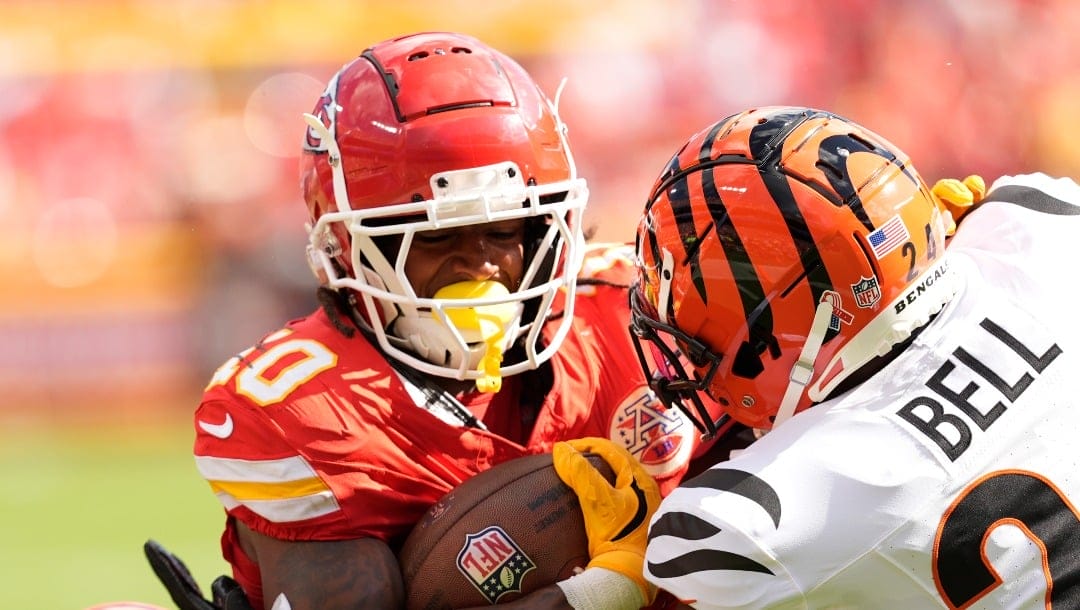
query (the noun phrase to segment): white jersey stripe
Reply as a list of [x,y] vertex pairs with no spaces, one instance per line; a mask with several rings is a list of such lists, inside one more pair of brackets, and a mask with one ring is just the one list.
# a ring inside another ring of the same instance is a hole
[[201,456],[195,456],[196,467],[205,479],[211,480],[258,483],[281,483],[318,477],[316,472],[302,457],[298,456],[274,460],[249,460]]
[[217,496],[225,508],[230,511],[238,506],[245,506],[253,512],[270,521],[276,523],[299,521],[318,517],[332,513],[339,510],[339,505],[331,492],[329,490],[316,494],[294,498],[271,500],[238,500],[226,492],[218,492]]

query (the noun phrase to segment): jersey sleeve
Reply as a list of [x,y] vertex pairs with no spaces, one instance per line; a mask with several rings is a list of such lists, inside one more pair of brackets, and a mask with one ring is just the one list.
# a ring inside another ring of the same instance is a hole
[[984,201],[1006,201],[1041,211],[1066,215],[1074,215],[1080,213],[1080,186],[1071,178],[1053,178],[1043,173],[1033,173],[1010,176],[1000,176],[992,185]]
[[717,467],[707,471],[671,493],[661,504],[651,523],[644,572],[647,579],[683,602],[699,609],[724,610],[763,608],[804,608],[804,595],[789,573],[765,544],[767,533],[776,529],[779,518],[779,506],[770,495],[770,488],[748,473]]
[[392,407],[413,404],[391,369],[367,343],[345,344],[321,318],[270,336],[222,366],[212,379],[195,414],[195,461],[198,469],[229,514],[257,532],[282,540],[336,540],[372,537],[388,541],[404,534],[432,502],[469,474],[450,457],[431,451],[431,444],[457,450],[471,438],[420,409]]
[[333,491],[308,460],[288,442],[281,429],[262,413],[245,405],[210,399],[203,402],[196,412],[195,464],[197,468],[225,509],[254,530],[270,536],[291,539],[305,537],[295,528],[304,523],[304,530],[317,525],[325,530],[324,535],[333,537],[336,522],[342,518],[339,504]]

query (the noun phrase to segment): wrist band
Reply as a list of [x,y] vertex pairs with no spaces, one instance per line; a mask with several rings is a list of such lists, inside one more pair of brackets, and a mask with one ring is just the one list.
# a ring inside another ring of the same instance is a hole
[[594,567],[570,578],[556,583],[562,590],[567,601],[575,610],[637,610],[644,605],[640,587],[631,578],[611,570]]

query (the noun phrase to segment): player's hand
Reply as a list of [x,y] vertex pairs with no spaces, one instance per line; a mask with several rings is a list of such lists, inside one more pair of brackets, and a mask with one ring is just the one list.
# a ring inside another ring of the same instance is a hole
[[252,610],[242,589],[232,578],[223,575],[214,580],[211,587],[213,601],[205,599],[201,590],[184,562],[157,542],[149,539],[144,545],[144,552],[153,570],[165,587],[180,610]]
[[986,183],[980,175],[970,175],[962,180],[947,178],[938,180],[934,185],[931,190],[940,207],[948,215],[946,235],[950,236],[955,232],[956,226],[963,216],[975,208],[986,195]]
[[[558,476],[577,493],[583,513],[590,554],[589,567],[605,568],[629,577],[637,584],[647,605],[655,599],[657,589],[643,578],[643,566],[649,521],[660,503],[660,492],[657,484],[636,459],[625,449],[606,439],[592,437],[556,443],[553,448],[553,463]],[[600,455],[611,467],[617,476],[614,486],[581,454],[590,452]]]

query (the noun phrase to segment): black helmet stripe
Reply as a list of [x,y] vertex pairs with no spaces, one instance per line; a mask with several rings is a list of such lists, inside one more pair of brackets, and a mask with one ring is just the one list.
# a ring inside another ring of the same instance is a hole
[[[690,217],[688,226],[679,225],[685,249],[686,264],[690,267],[694,285],[702,301],[708,304],[708,299],[698,257],[700,245],[711,230],[718,231],[718,240],[732,269],[732,277],[739,277],[735,272],[738,267],[752,268],[741,240],[731,226],[728,212],[719,193],[714,180],[714,167],[727,163],[746,163],[747,159],[737,156],[722,155],[714,159],[712,155],[712,148],[717,138],[725,136],[736,125],[739,114],[729,116],[714,124],[703,139],[698,155],[697,167],[701,169],[703,196],[712,222],[699,234],[694,226],[688,198],[686,202],[686,214]],[[755,277],[748,282],[749,290],[739,289],[744,311],[750,311],[753,301],[761,299],[763,289]],[[689,197],[685,176],[680,177],[683,192]],[[767,334],[771,336],[771,315],[768,320]]]
[[[826,138],[821,142],[818,152],[819,159],[817,166],[827,178],[835,192],[842,197],[842,201],[836,201],[837,205],[846,205],[868,231],[873,231],[875,227],[865,210],[850,175],[847,160],[853,152],[868,152],[879,156],[896,165],[913,184],[918,185],[918,179],[897,158],[894,153],[854,134],[834,135]],[[835,196],[821,189],[816,189],[831,201]]]
[[704,139],[698,155],[698,160],[699,164],[706,164],[713,160],[712,151],[713,146],[717,138],[726,136],[737,123],[737,119],[742,115],[740,113],[735,115],[731,115],[719,121],[712,126]]
[[760,304],[765,302],[765,293],[755,268],[738,233],[730,219],[729,214],[715,183],[714,165],[702,170],[702,188],[705,201],[717,233],[717,239],[723,249],[732,277],[737,279],[739,295],[743,310],[748,316],[747,321],[753,336],[761,340],[773,335],[773,317],[771,309],[767,304],[752,321],[749,316]]
[[[658,187],[650,195],[643,212],[642,220],[645,230],[638,235],[637,251],[640,255],[646,247],[658,272],[663,260],[663,256],[655,228],[654,205],[660,194],[664,192],[664,187]],[[661,176],[669,177],[678,176],[681,181],[681,191],[685,193],[685,175],[681,173],[678,153],[670,159]],[[689,200],[678,204],[672,202],[672,212],[681,229],[680,216],[689,212]],[[674,317],[674,305],[670,300],[667,304],[668,311],[662,313]],[[686,211],[680,211],[679,207],[684,207]]]
[[[688,176],[703,168],[711,168],[712,164],[726,161],[710,159],[712,146],[718,136],[722,131],[726,132],[725,125],[734,125],[734,115],[714,124],[706,135],[698,152],[698,163],[692,165],[689,170],[683,170],[679,162],[682,150],[671,159],[661,174],[661,182],[651,195],[646,207],[647,214],[661,193],[665,193],[678,229],[683,248],[683,263],[689,268],[693,285],[702,301],[707,303],[708,299],[698,257],[700,245],[705,237],[717,223],[716,214],[713,212],[713,221],[702,230],[698,230],[693,213]],[[655,260],[659,263],[662,259],[656,240],[651,238],[650,247]],[[707,201],[710,205],[710,213],[713,199],[709,199],[707,194]],[[722,207],[718,197],[714,200]],[[711,174],[712,169],[704,169]],[[723,216],[726,223],[726,212]],[[746,161],[738,157],[738,161]]]
[[[822,263],[821,255],[791,188],[790,182],[792,178],[781,172],[764,170],[761,175],[771,198],[785,219],[787,228],[794,246],[799,255],[804,274],[798,279],[807,278],[815,307],[826,290],[835,290],[826,268]],[[750,148],[752,156],[759,167],[779,163],[784,142],[792,131],[808,119],[826,115],[826,113],[781,113],[773,116],[767,121],[755,127],[750,134]],[[830,330],[825,339],[830,340],[836,333]]]
[[[715,189],[705,191],[705,199],[713,221],[700,232],[696,228],[690,203],[689,186],[685,173],[677,178],[676,188],[669,188],[669,200],[673,194],[681,195],[677,208],[674,199],[672,204],[684,249],[684,263],[690,269],[692,282],[703,303],[708,303],[708,298],[698,256],[701,244],[709,232],[715,228],[723,227],[727,222],[727,213]],[[725,124],[730,123],[732,116],[714,124],[706,135],[698,152],[698,167],[703,167],[703,182],[711,182],[712,167],[707,165],[711,158],[712,146]],[[721,239],[722,246],[728,251],[727,244]]]
[[[679,233],[683,249],[684,262],[690,270],[692,281],[702,301],[706,300],[705,288],[697,255],[700,243],[700,236],[694,218],[687,177],[688,173],[677,173],[672,181],[667,184],[666,192]],[[659,253],[655,253],[658,264],[662,261]],[[676,158],[669,167],[674,167],[678,164]],[[710,228],[706,227],[702,234],[707,233]]]

